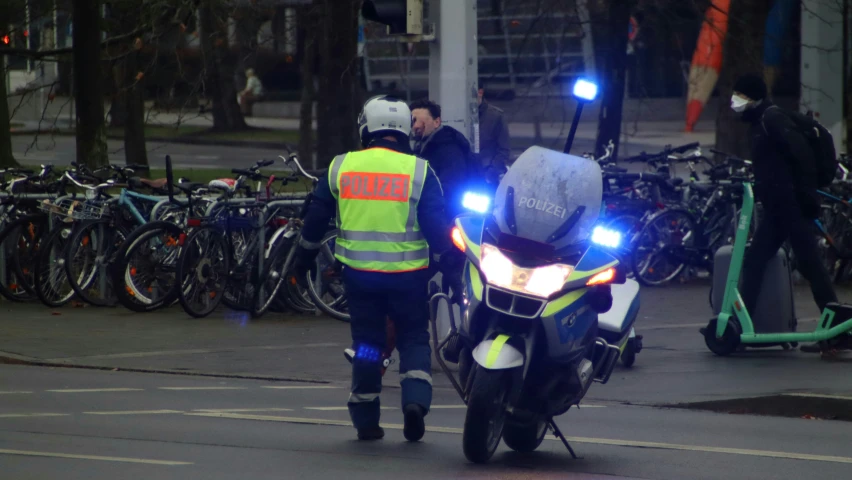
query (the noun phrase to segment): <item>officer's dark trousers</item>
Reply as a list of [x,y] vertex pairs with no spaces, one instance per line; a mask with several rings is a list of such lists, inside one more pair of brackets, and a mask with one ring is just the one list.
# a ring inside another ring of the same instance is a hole
[[[428,307],[428,270],[392,274],[360,271],[345,267],[343,275],[351,321],[351,331],[354,350],[382,351],[386,341],[386,317],[390,317],[395,326],[397,347],[400,358],[400,380],[403,407],[409,404],[419,404],[428,412],[432,398],[431,353],[428,331],[429,312]],[[380,395],[382,386],[381,365],[379,359],[359,359],[357,354],[353,362],[352,385],[348,406],[353,425],[358,429],[378,426],[380,417]]]
[[751,244],[745,255],[743,267],[743,286],[742,297],[747,309],[752,313],[757,300],[766,265],[775,255],[785,240],[789,240],[794,254],[799,272],[809,281],[814,298],[819,308],[823,310],[827,303],[836,302],[837,298],[828,273],[820,258],[816,236],[814,221],[805,217],[795,201],[764,202],[764,215],[759,223]]

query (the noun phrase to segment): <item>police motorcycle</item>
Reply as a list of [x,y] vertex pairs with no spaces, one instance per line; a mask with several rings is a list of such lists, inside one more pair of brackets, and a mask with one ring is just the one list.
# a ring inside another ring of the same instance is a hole
[[628,303],[627,310],[635,310],[610,319],[616,328],[604,328],[599,317],[613,307],[612,286],[626,284],[626,271],[613,252],[620,240],[620,233],[596,227],[602,202],[601,170],[596,162],[536,146],[524,151],[498,185],[492,208],[489,197],[471,194],[464,199],[467,207],[482,213],[460,214],[452,231],[453,244],[467,256],[462,275],[463,295],[459,325],[450,313],[451,332],[442,343],[437,341],[436,311],[441,301],[450,302],[450,297],[433,282],[430,302],[433,343],[448,361],[459,364],[459,379],[455,378],[440,355],[436,355],[439,364],[467,406],[463,435],[464,456],[476,463],[488,462],[502,439],[513,451],[528,452],[537,449],[550,428],[574,457],[578,458],[553,419],[579,404],[594,382],[607,383],[625,345],[629,341],[638,310],[638,295]]

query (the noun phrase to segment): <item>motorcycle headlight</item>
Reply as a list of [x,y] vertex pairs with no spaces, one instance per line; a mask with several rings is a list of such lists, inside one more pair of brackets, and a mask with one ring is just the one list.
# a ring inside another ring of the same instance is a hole
[[496,286],[520,293],[546,298],[563,287],[564,283],[573,270],[573,266],[562,264],[555,264],[534,268],[524,268],[516,265],[497,248],[488,244],[482,244],[481,253],[480,267],[488,282]]

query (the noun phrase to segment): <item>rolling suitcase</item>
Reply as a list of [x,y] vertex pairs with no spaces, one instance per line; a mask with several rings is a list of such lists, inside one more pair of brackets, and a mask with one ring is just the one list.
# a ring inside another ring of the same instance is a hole
[[[769,262],[764,272],[761,288],[754,311],[749,312],[756,333],[779,333],[796,331],[796,322],[792,284],[792,276],[790,260],[783,247]],[[720,312],[724,296],[724,292],[733,246],[723,246],[718,249],[714,258],[714,269],[712,281],[711,299],[711,305],[714,315]],[[739,285],[742,290],[742,274]]]

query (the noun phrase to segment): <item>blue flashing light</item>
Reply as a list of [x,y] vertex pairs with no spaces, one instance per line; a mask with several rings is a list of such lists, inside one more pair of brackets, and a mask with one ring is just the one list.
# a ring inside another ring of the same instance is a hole
[[362,344],[357,347],[356,352],[354,359],[356,361],[366,363],[379,363],[381,360],[381,351],[379,348],[366,344]]
[[479,213],[484,214],[488,212],[490,205],[490,198],[487,196],[470,192],[465,192],[462,203],[464,208]]
[[595,100],[598,94],[598,85],[588,80],[580,78],[574,83],[573,90],[573,96],[582,101],[591,102]]
[[594,228],[591,239],[593,243],[610,248],[618,248],[621,241],[621,233],[617,231],[605,229],[605,228],[599,226]]

